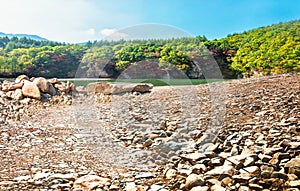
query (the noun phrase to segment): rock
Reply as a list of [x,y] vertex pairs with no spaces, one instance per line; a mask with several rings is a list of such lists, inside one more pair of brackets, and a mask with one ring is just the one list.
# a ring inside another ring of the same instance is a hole
[[57,92],[53,85],[51,84],[49,84],[49,92],[48,93],[52,96],[56,95],[57,93]]
[[205,173],[207,175],[217,176],[225,174],[231,175],[231,176],[233,175],[235,171],[234,167],[230,165],[225,165],[225,164],[222,166],[218,166],[211,170]]
[[211,191],[226,191],[226,188],[225,188],[220,185],[215,184],[215,186],[214,184],[211,188]]
[[23,99],[22,89],[21,91],[21,89],[17,89],[14,91],[10,91],[6,93],[7,96],[15,100],[19,100]]
[[1,87],[3,92],[14,91],[12,90],[21,89],[23,86],[23,82],[18,83],[12,82],[5,80],[2,85]]
[[115,185],[111,185],[109,188],[109,190],[119,190],[121,188],[119,186]]
[[238,175],[235,175],[231,177],[234,179],[235,183],[246,183],[253,177],[249,176],[246,176],[242,174]]
[[261,160],[263,162],[268,162],[273,158],[271,156],[260,153],[258,156]]
[[33,82],[33,83],[37,85],[37,86],[40,90],[41,92],[45,93],[49,93],[50,86],[49,88],[50,83],[47,81],[48,80],[42,77],[37,77],[39,78],[35,78]]
[[239,185],[239,182],[236,187],[238,188],[238,191],[253,191],[247,186]]
[[290,142],[289,145],[291,149],[296,149],[300,148],[300,142]]
[[229,165],[239,165],[243,164],[241,165],[246,166],[252,165],[253,162],[255,162],[255,160],[257,157],[257,155],[253,154],[240,154],[242,155],[237,155],[227,158],[227,160],[225,160],[224,164]]
[[269,166],[263,165],[260,167],[261,173],[261,177],[264,178],[270,178],[272,173],[273,173],[274,169],[274,168]]
[[196,174],[198,174],[203,173],[207,171],[207,167],[203,164],[195,164],[195,165],[191,167],[192,172]]
[[53,79],[48,79],[48,82],[53,85],[54,84],[58,83],[60,81],[56,78],[51,78]]
[[249,187],[253,190],[258,191],[263,190],[263,187],[257,184],[249,184]]
[[48,178],[51,174],[52,173],[42,172],[38,172],[33,176],[33,180],[37,180],[44,179]]
[[256,166],[252,166],[244,168],[243,168],[239,170],[241,174],[245,174],[256,175],[256,176],[260,174],[260,168]]
[[127,182],[125,187],[125,191],[138,191],[136,184],[133,182]]
[[75,91],[75,85],[72,83],[68,81],[66,83],[64,82],[59,82],[54,84],[54,87],[59,90],[59,92],[67,93],[71,93],[71,92]]
[[25,175],[27,176],[20,176],[13,179],[15,181],[26,181],[30,179],[32,177],[29,175]]
[[226,187],[232,184],[233,183],[233,179],[229,177],[226,177],[221,180],[221,185]]
[[143,172],[138,174],[134,177],[137,179],[142,178],[152,178],[155,176],[150,172]]
[[143,147],[148,147],[152,145],[153,143],[154,142],[150,139],[148,139],[144,142],[143,143]]
[[199,186],[203,186],[205,183],[204,179],[200,176],[196,174],[191,174],[186,178],[185,187],[187,189],[191,189],[192,187]]
[[152,185],[151,186],[149,191],[160,191],[165,190],[163,186],[161,185],[154,184]]
[[22,75],[18,76],[15,80],[16,83],[20,83],[24,80],[25,80],[29,81],[29,77],[25,75]]
[[22,92],[23,96],[32,98],[40,100],[41,96],[39,88],[32,82],[26,80],[25,79],[24,84],[22,88]]
[[300,186],[300,180],[294,180],[296,181],[291,181],[287,184],[291,187],[295,187],[299,188]]
[[206,155],[205,154],[196,152],[197,153],[184,154],[180,155],[180,157],[186,160],[191,161],[198,161],[198,160],[206,158]]
[[209,187],[207,186],[195,186],[197,187],[193,187],[190,191],[208,191],[209,189]]
[[107,178],[100,177],[96,175],[85,175],[75,180],[73,187],[74,188],[79,188],[84,189],[91,190],[99,186],[109,185],[111,184],[111,180]]
[[290,174],[294,174],[298,176],[299,178],[300,176],[300,158],[295,158],[291,159],[289,162],[288,161],[284,167],[286,172],[288,172]]
[[167,170],[167,171],[165,175],[166,179],[171,179],[176,177],[177,175],[177,171],[174,169],[171,169]]
[[74,181],[77,177],[77,174],[76,173],[64,174],[56,173],[58,174],[54,174],[49,177],[48,180],[50,180],[50,181],[54,179],[57,179],[70,180]]
[[118,94],[130,92],[138,92],[142,93],[149,92],[153,87],[153,85],[151,84],[134,83],[114,82],[107,82],[103,83],[101,82],[97,82],[95,83],[91,83],[87,85],[86,90],[90,93],[101,93],[105,95]]
[[278,178],[282,179],[286,181],[288,180],[288,175],[282,172],[274,172],[271,174],[271,178]]

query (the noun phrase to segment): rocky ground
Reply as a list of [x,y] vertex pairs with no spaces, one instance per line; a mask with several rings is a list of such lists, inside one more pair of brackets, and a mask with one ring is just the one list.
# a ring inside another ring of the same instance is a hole
[[95,95],[87,96],[83,94],[54,96],[46,102],[26,98],[15,101],[4,97],[0,98],[1,115],[0,120],[0,190],[125,190],[129,191],[142,190],[191,190],[195,191],[210,190],[246,190],[300,190],[300,73],[275,76],[228,81],[196,86],[156,87],[149,93],[127,93],[120,95]]

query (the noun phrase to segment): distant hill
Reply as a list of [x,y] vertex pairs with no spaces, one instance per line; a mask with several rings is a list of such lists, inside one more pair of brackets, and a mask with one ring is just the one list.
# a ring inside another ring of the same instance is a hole
[[48,41],[48,39],[41,37],[37,35],[25,34],[11,34],[0,32],[0,37],[6,37],[6,36],[10,38],[15,37],[21,38],[22,37],[31,38],[29,39],[40,41]]

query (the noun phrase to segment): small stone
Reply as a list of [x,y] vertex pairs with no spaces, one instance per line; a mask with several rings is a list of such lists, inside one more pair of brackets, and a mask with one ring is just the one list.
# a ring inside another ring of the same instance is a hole
[[271,178],[278,178],[282,179],[286,181],[288,180],[288,178],[287,174],[286,174],[282,172],[274,172],[271,174]]
[[290,142],[289,145],[291,149],[296,149],[300,148],[300,142]]
[[180,155],[180,157],[186,160],[191,161],[198,161],[198,160],[206,158],[206,155],[205,154],[196,152],[197,153],[185,154]]
[[210,162],[211,165],[214,166],[219,166],[223,164],[223,160],[220,158],[212,158]]
[[166,173],[165,175],[166,179],[171,179],[176,177],[177,175],[177,171],[174,169],[169,169]]
[[[227,158],[227,160],[225,160],[224,166],[225,164],[228,165],[232,165],[232,164],[236,165],[243,164],[243,166],[245,166],[252,165],[252,164],[255,160],[256,157],[257,159],[257,155],[253,154],[240,154],[242,155],[238,155]],[[249,160],[246,164],[248,165],[245,165],[245,163],[248,159]]]
[[148,139],[143,143],[143,147],[148,147],[152,145],[153,143],[154,142],[150,139]]
[[31,147],[31,145],[27,143],[25,143],[21,146],[26,148],[28,147]]
[[295,158],[291,159],[289,162],[288,161],[284,167],[286,171],[290,174],[294,174],[298,176],[299,178],[300,176],[300,158]]
[[38,180],[47,178],[52,174],[50,173],[38,172],[34,175],[33,180]]
[[138,174],[134,177],[137,179],[142,178],[152,178],[155,176],[150,172],[143,172]]
[[205,173],[207,175],[211,175],[213,176],[225,174],[232,175],[234,174],[235,170],[233,167],[233,166],[228,165],[224,165],[222,166],[218,166],[211,170]]
[[109,188],[109,190],[119,190],[121,188],[119,186],[115,185],[111,185]]
[[75,180],[73,188],[80,188],[84,189],[91,190],[99,186],[110,185],[111,181],[110,179],[97,176],[98,175],[85,175]]
[[13,179],[15,181],[26,181],[30,179],[32,177],[28,175],[26,176],[20,176]]
[[236,175],[232,176],[232,177],[236,183],[246,183],[253,177],[249,176],[239,175]]
[[150,191],[160,191],[164,189],[162,185],[152,184],[154,185],[151,185]]
[[207,186],[195,186],[197,187],[193,187],[190,191],[208,191],[209,189],[209,187]]
[[221,185],[226,187],[227,186],[228,186],[233,183],[233,179],[229,177],[226,177],[221,180]]
[[211,191],[226,191],[226,188],[225,188],[221,186],[216,184],[217,185],[213,185],[211,188]]
[[240,183],[236,184],[239,186],[236,186],[238,189],[238,191],[252,191],[248,186],[240,185],[238,184]]
[[195,174],[191,174],[186,178],[185,187],[187,189],[191,189],[192,187],[199,186],[203,186],[205,183],[204,179],[199,175]]
[[296,181],[291,181],[288,183],[290,187],[295,187],[299,188],[300,186],[300,180],[294,180]]
[[241,174],[248,174],[255,175],[259,175],[260,171],[260,168],[256,166],[252,166],[244,168],[243,168],[239,170]]
[[138,190],[135,183],[133,182],[127,182],[125,187],[125,191],[138,191]]
[[64,174],[56,173],[58,174],[54,174],[52,175],[48,178],[50,181],[54,179],[59,179],[70,180],[74,181],[77,177],[77,174],[76,173]]
[[1,183],[0,181],[0,186],[10,186],[16,183],[12,181],[2,181]]
[[257,184],[249,184],[249,187],[254,190],[256,191],[263,190],[263,187]]
[[261,160],[263,162],[268,162],[273,158],[271,156],[260,153],[258,156]]
[[203,173],[207,171],[207,167],[203,164],[195,164],[195,165],[191,167],[192,172],[196,174],[198,174]]

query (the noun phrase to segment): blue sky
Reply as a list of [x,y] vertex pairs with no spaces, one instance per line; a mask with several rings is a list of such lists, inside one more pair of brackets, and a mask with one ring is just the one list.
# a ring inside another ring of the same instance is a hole
[[204,35],[210,39],[225,37],[229,34],[240,32],[259,27],[292,20],[300,19],[300,0],[192,0],[102,0],[0,0],[2,10],[0,12],[0,32],[36,34],[51,40],[69,42],[83,42],[89,40],[102,39],[116,31],[147,23],[172,26],[188,33],[193,36],[200,35]]

